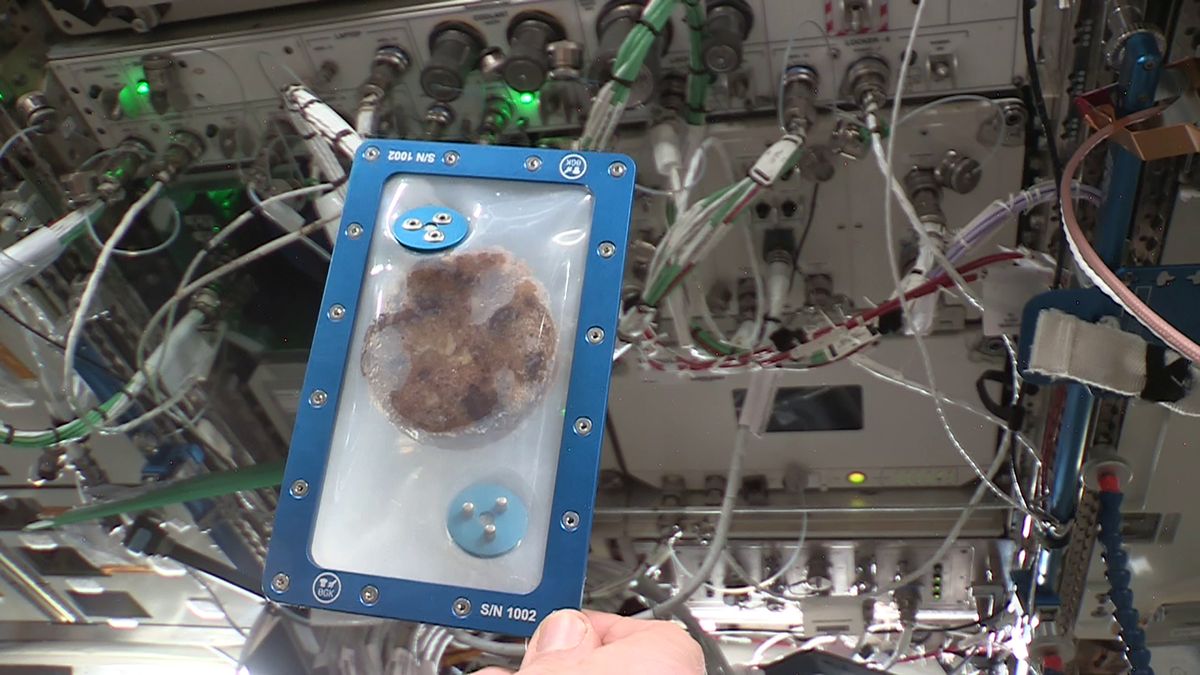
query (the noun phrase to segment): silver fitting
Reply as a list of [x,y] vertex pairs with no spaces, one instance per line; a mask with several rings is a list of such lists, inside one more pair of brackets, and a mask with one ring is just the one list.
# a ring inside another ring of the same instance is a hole
[[117,146],[114,158],[104,164],[100,179],[96,187],[96,194],[99,198],[109,201],[121,198],[124,192],[124,186],[132,179],[138,175],[147,157],[151,157],[153,153],[152,147],[144,140],[134,137],[128,137]]
[[18,98],[15,104],[16,111],[23,121],[25,127],[35,129],[39,132],[44,134],[52,132],[57,126],[57,110],[52,106],[44,93],[40,91],[31,91]]
[[1165,38],[1161,32],[1145,25],[1140,8],[1127,2],[1118,1],[1112,3],[1108,16],[1108,26],[1112,36],[1105,46],[1105,54],[1108,64],[1114,68],[1118,68],[1124,58],[1124,48],[1127,41],[1136,34],[1146,34],[1151,36],[1155,39],[1160,56],[1165,50]]
[[941,207],[942,186],[933,170],[924,168],[914,168],[903,177],[903,185],[922,223],[937,225],[944,228],[947,224],[947,220]]
[[378,49],[374,56],[369,77],[362,87],[361,96],[364,101],[382,101],[399,78],[406,73],[411,64],[411,59],[405,50],[396,46],[383,46]]
[[982,176],[982,168],[979,162],[970,157],[951,149],[945,155],[934,171],[939,182],[942,186],[961,194],[966,194],[974,190],[978,185]]
[[890,68],[884,59],[871,55],[862,58],[855,62],[849,67],[845,80],[844,93],[852,96],[859,107],[864,110],[881,107],[886,101],[888,84],[890,77]]
[[189,167],[194,162],[202,156],[205,150],[205,145],[201,136],[190,131],[184,130],[177,130],[172,133],[170,142],[165,150],[162,163],[155,175],[155,179],[163,183],[168,183]]
[[819,77],[815,70],[807,66],[791,66],[785,73],[783,96],[783,111],[784,127],[787,133],[801,135],[808,131],[814,119],[814,103],[819,87]]
[[584,59],[584,49],[579,43],[569,40],[560,40],[550,43],[547,47],[550,69],[549,77],[553,80],[578,80],[581,76]]

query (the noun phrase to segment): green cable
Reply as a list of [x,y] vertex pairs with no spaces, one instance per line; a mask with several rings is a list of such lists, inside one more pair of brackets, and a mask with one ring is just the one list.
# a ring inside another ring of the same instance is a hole
[[669,264],[662,271],[652,287],[646,294],[646,303],[655,307],[662,298],[662,296],[682,271],[682,267],[678,265]]
[[694,334],[698,342],[712,353],[721,356],[727,356],[743,352],[724,342],[708,331],[698,327],[693,327]]
[[283,482],[284,462],[277,461],[255,465],[226,472],[213,473],[173,482],[132,497],[90,506],[75,508],[48,519],[40,520],[27,526],[25,530],[41,530],[89,521],[112,516],[134,513],[186,502],[207,499],[227,495],[232,493],[276,486]]
[[703,28],[705,20],[705,10],[698,0],[683,0],[686,6],[686,22],[689,28],[689,72],[687,80],[687,112],[685,116],[687,123],[694,126],[704,124],[706,120],[704,109],[710,78],[703,61]]
[[[616,84],[615,93],[629,89],[620,82],[631,82],[635,81],[645,59],[656,39],[656,33],[663,30],[678,0],[651,0],[642,13],[641,22],[634,27],[626,37],[618,51],[613,70],[613,78]],[[653,31],[646,24],[653,27]]]

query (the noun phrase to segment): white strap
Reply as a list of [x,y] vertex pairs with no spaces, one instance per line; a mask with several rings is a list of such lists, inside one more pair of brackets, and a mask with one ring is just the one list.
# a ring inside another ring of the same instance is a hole
[[1146,344],[1140,337],[1104,323],[1091,323],[1055,309],[1040,311],[1034,337],[1028,369],[1034,373],[1057,379],[1067,379],[1127,396],[1138,396],[1146,385]]

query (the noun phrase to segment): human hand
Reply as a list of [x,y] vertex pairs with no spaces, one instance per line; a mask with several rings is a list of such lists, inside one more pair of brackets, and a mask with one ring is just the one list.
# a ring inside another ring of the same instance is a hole
[[[535,632],[517,675],[705,675],[705,666],[701,648],[686,632],[674,624],[663,621],[638,620],[604,613],[561,610],[550,615]],[[513,675],[508,671],[494,667],[478,671],[475,675]]]

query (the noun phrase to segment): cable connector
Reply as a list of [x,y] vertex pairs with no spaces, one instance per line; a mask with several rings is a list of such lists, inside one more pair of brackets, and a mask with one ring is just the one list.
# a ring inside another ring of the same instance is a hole
[[171,140],[165,151],[163,162],[155,174],[155,180],[167,185],[205,153],[205,144],[202,137],[190,131],[184,130],[177,130],[171,134]]
[[804,145],[806,139],[803,135],[791,134],[786,134],[766,150],[759,158],[749,172],[749,177],[763,187],[769,187],[784,173],[796,163],[798,154]]

